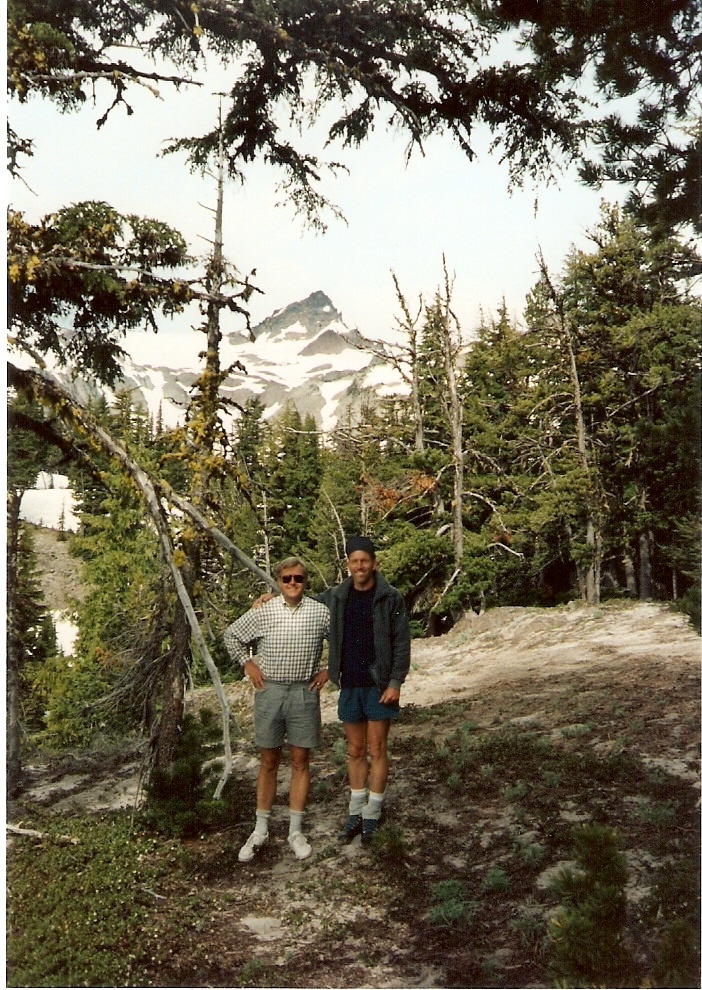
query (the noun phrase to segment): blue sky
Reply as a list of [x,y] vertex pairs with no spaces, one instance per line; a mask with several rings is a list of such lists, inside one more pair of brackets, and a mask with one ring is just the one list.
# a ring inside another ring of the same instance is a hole
[[[535,280],[537,251],[542,250],[551,270],[559,272],[571,246],[586,247],[586,232],[596,223],[603,193],[581,188],[572,172],[562,176],[556,186],[536,188],[530,183],[509,194],[507,168],[489,153],[486,134],[480,161],[468,161],[449,137],[430,139],[423,157],[416,155],[406,165],[404,136],[379,128],[359,151],[330,154],[348,165],[349,173],[325,180],[323,189],[345,214],[346,224],[329,215],[326,235],[310,230],[278,198],[275,187],[280,177],[262,164],[251,168],[245,186],[228,181],[225,194],[225,253],[241,272],[257,269],[256,283],[265,293],[251,300],[254,324],[275,310],[320,288],[329,295],[347,324],[374,338],[391,336],[399,310],[391,276],[393,270],[412,309],[420,294],[430,297],[442,281],[442,255],[455,279],[454,306],[466,337],[476,325],[480,311],[494,313],[504,296],[509,312],[520,320],[525,297]],[[9,202],[33,220],[66,204],[88,199],[104,199],[123,212],[134,212],[166,221],[182,231],[194,253],[206,253],[212,232],[211,208],[215,200],[215,181],[189,171],[182,155],[159,156],[168,138],[191,135],[210,129],[217,116],[217,98],[212,94],[223,87],[213,72],[200,87],[176,93],[164,85],[159,99],[145,89],[132,91],[133,116],[119,106],[99,132],[94,125],[111,100],[105,88],[78,113],[60,114],[49,102],[37,100],[8,109],[17,132],[35,139],[35,155],[23,169],[27,185],[14,180],[8,192]],[[225,330],[241,328],[232,313]],[[621,190],[609,189],[606,196],[621,198]]]

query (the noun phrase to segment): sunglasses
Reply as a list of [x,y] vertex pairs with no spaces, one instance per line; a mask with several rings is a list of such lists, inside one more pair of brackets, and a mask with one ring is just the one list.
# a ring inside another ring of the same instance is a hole
[[305,577],[301,575],[283,575],[280,580],[286,585],[292,581],[296,584],[303,584],[305,581]]

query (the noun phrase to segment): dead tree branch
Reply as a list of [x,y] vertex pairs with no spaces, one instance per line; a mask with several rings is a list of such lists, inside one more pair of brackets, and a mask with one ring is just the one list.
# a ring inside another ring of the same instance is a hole
[[[233,768],[230,733],[230,711],[218,670],[212,658],[198,621],[196,613],[177,563],[167,517],[154,481],[129,455],[125,449],[103,428],[57,383],[35,370],[8,365],[8,381],[28,396],[49,405],[71,429],[88,438],[129,476],[137,488],[153,523],[180,602],[188,621],[193,639],[204,661],[211,679],[220,705],[225,759],[223,771],[214,794],[215,800],[220,797]],[[195,508],[188,514],[197,521]],[[189,504],[180,499],[182,509]],[[250,561],[258,573],[264,574]],[[228,541],[230,548],[235,546]],[[249,560],[242,554],[245,561]]]

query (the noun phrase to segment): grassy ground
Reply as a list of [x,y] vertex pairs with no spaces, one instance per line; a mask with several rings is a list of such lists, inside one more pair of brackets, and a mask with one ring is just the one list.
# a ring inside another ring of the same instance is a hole
[[227,819],[186,837],[168,838],[129,813],[58,812],[29,799],[12,807],[13,818],[43,837],[15,836],[8,855],[8,986],[261,987],[699,987],[699,789],[695,757],[699,739],[699,686],[696,666],[675,661],[662,664],[630,657],[625,664],[545,677],[540,673],[483,687],[472,697],[428,707],[408,704],[391,738],[392,775],[385,823],[371,849],[338,845],[335,836],[344,818],[345,794],[342,735],[336,723],[325,725],[326,745],[314,759],[315,784],[305,827],[315,850],[309,860],[296,862],[286,844],[285,782],[273,818],[271,841],[251,864],[238,864],[236,852],[251,828],[254,750],[242,741]]

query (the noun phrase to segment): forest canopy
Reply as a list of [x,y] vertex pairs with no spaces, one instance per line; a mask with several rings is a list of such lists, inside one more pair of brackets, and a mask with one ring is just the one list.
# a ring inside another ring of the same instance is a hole
[[[655,4],[601,0],[585,4],[548,0],[440,0],[431,4],[401,0],[288,0],[281,2],[214,0],[197,3],[127,2],[115,4],[105,0],[10,0],[8,7],[8,88],[11,98],[47,97],[68,111],[93,96],[97,79],[109,82],[114,99],[97,122],[102,127],[116,106],[129,107],[129,86],[180,86],[211,58],[221,59],[232,71],[222,132],[229,171],[236,175],[247,162],[261,157],[284,170],[284,190],[302,212],[315,218],[328,199],[320,180],[322,166],[335,167],[290,138],[289,124],[303,136],[311,121],[325,111],[330,145],[358,145],[387,117],[408,136],[408,155],[431,134],[448,134],[472,157],[477,126],[485,123],[516,182],[526,176],[549,177],[561,163],[579,162],[583,181],[596,184],[608,177],[631,187],[629,206],[653,228],[668,230],[683,222],[700,228],[700,85],[702,17],[696,0],[664,0]],[[211,161],[219,146],[219,130],[176,142],[198,166]],[[31,153],[31,138],[10,131],[9,160],[15,175],[24,154]]]

